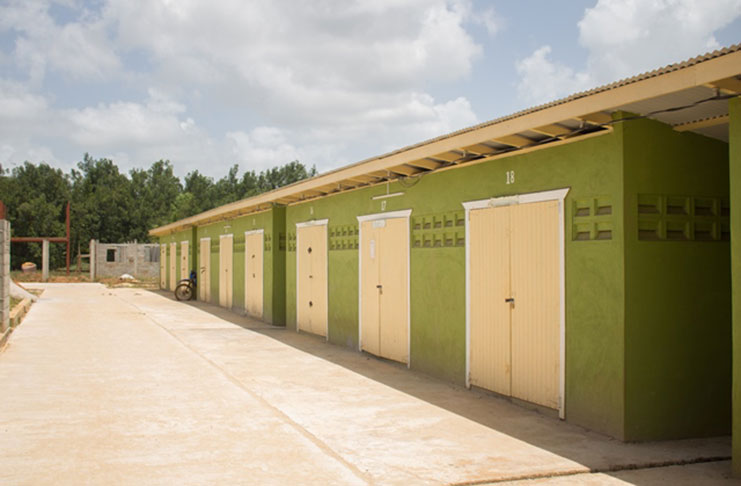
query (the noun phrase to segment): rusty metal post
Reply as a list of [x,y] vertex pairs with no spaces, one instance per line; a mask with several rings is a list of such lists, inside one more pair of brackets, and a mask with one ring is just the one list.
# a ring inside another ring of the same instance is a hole
[[70,272],[70,243],[71,245],[70,236],[70,203],[68,200],[66,207],[66,275],[69,276]]
[[3,202],[4,201],[0,201],[0,220],[6,219],[6,207]]

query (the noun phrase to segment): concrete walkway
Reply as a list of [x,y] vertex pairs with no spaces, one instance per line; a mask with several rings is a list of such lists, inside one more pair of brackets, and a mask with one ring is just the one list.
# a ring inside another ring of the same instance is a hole
[[167,294],[134,289],[109,289],[96,284],[45,284],[45,291],[0,356],[0,484],[400,484],[481,484],[509,482],[513,484],[728,484],[730,449],[728,438],[628,445],[510,404],[505,400],[444,383],[354,351],[326,344],[323,340],[251,321],[213,306],[174,302]]

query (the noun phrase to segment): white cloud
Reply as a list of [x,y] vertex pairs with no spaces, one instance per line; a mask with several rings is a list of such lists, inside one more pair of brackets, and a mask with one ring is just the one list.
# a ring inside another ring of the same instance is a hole
[[595,6],[586,10],[584,16],[578,23],[580,44],[588,51],[586,67],[581,72],[550,59],[551,49],[548,45],[539,48],[526,58],[519,61],[516,66],[520,79],[518,91],[522,99],[531,103],[541,103],[584,89],[607,83],[689,58],[719,47],[713,34],[741,16],[741,0],[598,0]]
[[517,62],[516,70],[521,79],[517,87],[519,97],[532,104],[536,104],[555,99],[565,94],[582,91],[595,83],[589,72],[577,72],[567,66],[555,62],[550,59],[551,47],[547,45],[535,50],[532,55]]
[[220,1],[218,7],[195,0],[183,0],[178,2],[111,0],[104,15],[115,25],[119,43],[126,48],[145,51],[157,61],[159,83],[179,85],[196,84],[220,93],[227,102],[258,111],[274,123],[296,126],[333,120],[343,123],[389,100],[391,94],[413,91],[423,79],[447,81],[467,76],[481,49],[468,34],[463,25],[470,15],[469,3],[461,0],[406,0],[393,2],[329,1],[324,3],[283,1],[264,2]]
[[42,0],[13,0],[0,7],[0,32],[13,32],[17,35],[13,54],[18,66],[26,70],[33,84],[41,84],[49,68],[75,79],[91,78],[97,80],[107,79],[118,73],[121,63],[110,42],[102,20],[84,9],[80,11],[78,22],[71,22],[64,25],[57,24],[49,13],[50,3]]
[[741,0],[600,0],[595,7],[588,9],[579,24],[580,43],[590,50],[589,69],[600,82],[606,82],[686,59],[720,46],[713,34],[741,15]]
[[[115,158],[123,168],[146,165],[159,158],[171,158],[180,174],[195,169],[218,176],[236,162],[244,169],[261,169],[295,159],[325,170],[476,123],[478,119],[466,97],[438,100],[426,92],[428,85],[458,81],[468,76],[483,50],[466,31],[466,24],[477,21],[493,35],[501,26],[494,9],[474,13],[470,0],[330,0],[319,2],[218,0],[210,3],[197,0],[104,0],[95,4],[68,0],[11,0],[0,7],[0,32],[15,34],[15,48],[7,60],[30,79],[27,87],[0,85],[0,107],[9,108],[5,118],[0,112],[0,128],[13,123],[13,112],[24,122],[23,137],[0,132],[0,143],[15,148],[2,151],[2,163],[31,152],[19,146],[55,146],[54,154],[79,156],[84,152]],[[80,86],[96,86],[115,94],[75,107],[56,107],[61,95],[45,89],[52,73],[63,75]],[[245,122],[220,123],[222,111],[245,114]],[[64,20],[49,7],[54,2],[66,5]],[[128,95],[119,94],[122,83],[126,85]]]
[[496,35],[504,27],[504,19],[500,17],[493,7],[489,7],[483,11],[477,13],[472,17],[472,21],[477,24],[483,25],[489,35],[492,36]]

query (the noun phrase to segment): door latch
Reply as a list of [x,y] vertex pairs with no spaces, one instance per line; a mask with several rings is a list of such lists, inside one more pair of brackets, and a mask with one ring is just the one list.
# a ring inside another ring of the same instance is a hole
[[506,298],[505,301],[507,303],[513,304],[515,303],[515,299],[513,298]]

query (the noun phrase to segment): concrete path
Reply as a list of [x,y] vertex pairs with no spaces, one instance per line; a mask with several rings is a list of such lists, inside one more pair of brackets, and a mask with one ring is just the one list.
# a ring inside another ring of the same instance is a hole
[[[213,306],[175,302],[166,294],[134,289],[110,289],[94,284],[46,284],[44,294],[11,338],[8,348],[0,355],[0,484],[476,484],[500,483],[527,484],[682,484],[728,483],[729,463],[718,459],[730,456],[729,438],[628,445],[513,405],[502,399],[443,383],[392,364],[308,336],[251,321]],[[654,467],[687,463],[700,463],[688,466]]]

